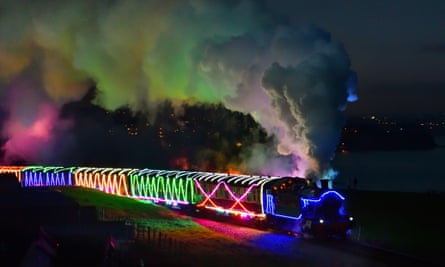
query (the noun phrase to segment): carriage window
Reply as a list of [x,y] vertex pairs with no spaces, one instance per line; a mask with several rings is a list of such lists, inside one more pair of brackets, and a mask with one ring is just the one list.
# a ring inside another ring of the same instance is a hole
[[258,191],[256,188],[252,190],[253,196],[253,200],[254,202],[258,202]]
[[241,197],[240,196],[240,188],[237,186],[232,186],[231,188],[233,195],[237,198]]
[[219,187],[216,192],[215,196],[217,197],[215,198],[224,198],[224,192],[222,188],[220,187]]
[[210,184],[206,183],[206,190],[207,194],[210,194],[212,192],[212,188]]
[[252,190],[248,193],[247,197],[247,201],[250,201],[248,202],[254,201],[254,190]]
[[257,191],[254,187],[248,194],[247,197],[247,201],[254,202],[258,201],[257,200]]

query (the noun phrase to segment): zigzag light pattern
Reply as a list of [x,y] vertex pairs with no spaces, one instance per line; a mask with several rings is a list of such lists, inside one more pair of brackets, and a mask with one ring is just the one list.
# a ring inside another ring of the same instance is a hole
[[75,181],[75,185],[78,186],[85,187],[102,191],[111,194],[122,196],[129,196],[127,184],[128,173],[132,171],[132,169],[105,168],[104,168],[84,167],[86,168],[77,168],[74,173]]
[[[206,208],[237,215],[241,215],[241,217],[264,217],[265,214],[253,212],[247,209],[242,203],[253,188],[259,185],[254,184],[247,188],[243,194],[239,197],[236,196],[225,182],[219,182],[213,189],[210,193],[206,192],[198,181],[195,181],[197,187],[201,192],[205,198],[201,203],[197,204],[197,207],[204,207]],[[234,204],[229,208],[225,208],[217,205],[212,199],[221,185],[227,191],[234,202]]]
[[148,171],[144,176],[143,172],[134,173],[130,174],[130,178],[131,196],[134,198],[158,201],[172,203],[173,205],[177,204],[186,204],[193,203],[196,198],[193,181],[191,178],[179,177],[173,176],[175,177],[164,176],[158,172],[153,173]]
[[[250,210],[246,204],[247,197],[255,187],[263,197],[263,187],[266,182],[280,177],[266,178],[238,175],[233,175],[198,172],[142,169],[101,168],[87,167],[70,167],[72,168],[33,166],[29,167],[11,166],[0,167],[0,173],[13,173],[18,177],[23,187],[36,186],[79,186],[99,190],[106,193],[163,203],[175,206],[179,204],[196,204],[196,208],[204,208],[227,214],[237,215],[243,218],[265,218],[267,214],[278,216],[285,216],[276,213],[275,206],[272,195],[267,194],[264,201],[260,196],[258,206],[259,210]],[[317,199],[305,198],[300,199],[303,207],[320,202],[327,197],[336,197],[344,200],[343,196],[334,191],[328,191]],[[219,190],[226,190],[230,199],[223,200],[231,205],[223,207],[220,203],[222,199],[217,198],[215,193]],[[233,192],[229,186],[233,184],[238,186],[245,184],[245,190],[238,195]],[[214,187],[208,193],[203,187],[203,182]],[[295,219],[302,218],[299,216],[290,218]]]
[[23,178],[21,181],[22,187],[39,186],[72,186],[72,175],[74,167],[69,168],[59,167],[52,167],[34,166],[22,168]]
[[17,178],[19,183],[22,179],[22,170],[27,167],[19,166],[1,166],[0,169],[0,174],[14,174]]

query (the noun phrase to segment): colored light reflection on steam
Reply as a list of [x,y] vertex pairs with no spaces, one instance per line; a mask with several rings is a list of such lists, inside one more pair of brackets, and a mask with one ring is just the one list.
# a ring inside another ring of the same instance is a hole
[[22,169],[23,177],[21,183],[23,187],[38,186],[72,186],[72,174],[74,167],[69,168],[61,167],[51,167],[35,166],[31,166]]
[[190,178],[167,177],[147,174],[148,175],[130,174],[130,182],[131,196],[134,198],[158,201],[185,204],[191,203],[196,197],[194,191],[194,187],[193,180]]

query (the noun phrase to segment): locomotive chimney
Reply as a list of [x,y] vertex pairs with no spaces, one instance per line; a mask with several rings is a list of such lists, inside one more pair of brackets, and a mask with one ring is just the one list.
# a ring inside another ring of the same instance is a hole
[[329,180],[327,179],[321,179],[320,182],[322,191],[323,190],[328,190],[329,188]]

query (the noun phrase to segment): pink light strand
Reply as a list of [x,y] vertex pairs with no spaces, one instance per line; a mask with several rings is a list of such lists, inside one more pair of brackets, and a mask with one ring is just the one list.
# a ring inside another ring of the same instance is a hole
[[[202,202],[196,205],[199,207],[204,207],[207,202],[211,203],[213,207],[209,207],[209,208],[213,208],[220,209],[232,212],[240,212],[234,208],[238,205],[239,205],[244,212],[248,214],[252,214],[257,215],[257,213],[248,210],[241,202],[244,198],[245,199],[252,189],[254,187],[259,186],[256,184],[251,185],[240,197],[238,197],[232,193],[229,186],[224,182],[221,182],[217,184],[210,194],[207,194],[199,182],[195,180],[198,188],[205,197],[206,199]],[[220,207],[214,203],[211,199],[221,185],[223,185],[225,189],[229,194],[234,201],[235,199],[235,203],[228,209],[227,209]]]

